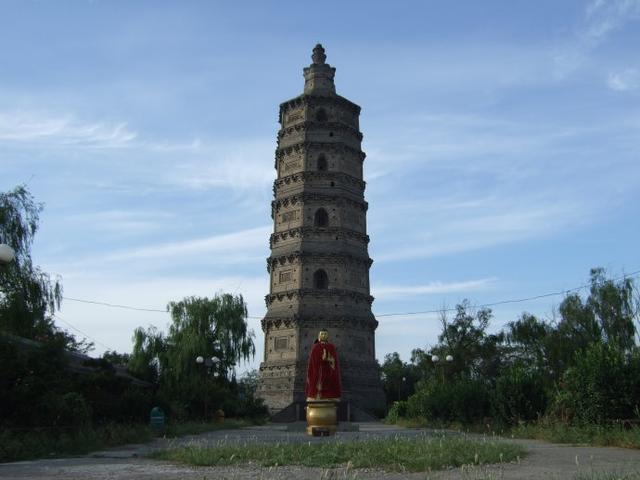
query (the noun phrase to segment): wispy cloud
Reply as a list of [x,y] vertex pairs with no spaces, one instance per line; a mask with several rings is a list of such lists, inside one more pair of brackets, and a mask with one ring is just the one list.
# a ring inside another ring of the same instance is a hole
[[268,189],[275,176],[275,170],[273,166],[274,148],[274,142],[273,138],[258,140],[245,139],[240,142],[233,142],[205,143],[198,141],[196,149],[198,155],[185,160],[165,179],[169,182],[194,189],[205,190],[220,187],[229,187],[245,191],[253,189]]
[[83,225],[87,228],[98,231],[107,232],[115,232],[119,235],[126,235],[152,232],[167,227],[168,222],[175,218],[175,214],[164,211],[150,210],[141,210],[137,211],[127,210],[108,210],[103,211],[70,215],[66,219],[70,222]]
[[129,249],[107,255],[105,260],[112,261],[121,261],[133,259],[156,259],[161,258],[166,259],[177,257],[193,256],[216,253],[236,254],[233,258],[237,261],[255,260],[248,254],[265,248],[265,242],[272,230],[271,226],[266,227],[259,227],[231,233],[211,236],[194,240],[180,241]]
[[582,33],[584,37],[600,41],[605,37],[610,34],[621,28],[630,21],[640,20],[640,0],[596,0],[587,6],[585,14],[586,19],[584,29]]
[[[378,172],[377,178],[369,179],[368,198],[370,205],[368,225],[373,239],[372,247],[375,260],[384,262],[421,257],[430,257],[478,249],[541,237],[590,223],[624,201],[639,185],[638,176],[629,173],[637,170],[637,124],[628,118],[613,118],[608,121],[568,123],[554,119],[526,122],[481,115],[413,115],[393,122],[386,134],[394,143],[374,142],[366,167]],[[398,192],[411,190],[411,196],[398,196]],[[593,191],[607,191],[606,195],[594,196]],[[600,151],[603,144],[609,145],[609,151]],[[448,178],[445,184],[437,179]]]
[[613,72],[609,74],[607,81],[608,86],[613,90],[622,92],[638,90],[640,87],[640,70],[633,68],[622,70],[617,72]]
[[495,282],[497,278],[492,277],[483,279],[444,283],[439,281],[429,283],[425,285],[391,285],[377,284],[372,287],[372,294],[378,299],[383,299],[389,297],[398,298],[398,297],[430,295],[476,291],[483,289]]
[[[434,257],[502,245],[532,238],[539,238],[560,230],[576,226],[585,221],[590,213],[578,205],[564,204],[550,204],[533,206],[521,204],[509,206],[506,198],[501,202],[485,206],[480,209],[455,209],[426,215],[421,219],[414,215],[408,220],[415,226],[409,230],[397,224],[388,225],[388,230],[403,231],[403,234],[373,248],[379,249],[373,255],[377,263],[420,258]],[[388,238],[387,235],[379,235],[373,238]]]
[[42,144],[68,146],[84,146],[89,147],[112,148],[127,146],[137,137],[136,133],[128,129],[125,122],[113,124],[103,123],[84,123],[74,118],[70,115],[53,115],[48,113],[29,111],[15,111],[11,112],[0,112],[0,141],[30,144]]
[[624,28],[627,24],[640,20],[640,0],[595,0],[586,7],[583,20],[580,24],[573,39],[557,49],[554,55],[556,77],[561,79],[566,78],[585,64],[591,52],[606,41],[612,34]]

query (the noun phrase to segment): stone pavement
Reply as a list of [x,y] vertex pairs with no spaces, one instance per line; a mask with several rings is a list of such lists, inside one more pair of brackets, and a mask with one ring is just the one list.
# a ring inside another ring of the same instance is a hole
[[376,423],[362,423],[357,431],[339,431],[335,437],[309,437],[302,430],[302,425],[277,425],[254,426],[236,430],[224,430],[174,439],[157,439],[148,444],[125,446],[93,453],[87,456],[62,459],[50,459],[0,464],[0,478],[28,480],[61,479],[113,480],[180,479],[196,480],[211,479],[344,479],[397,480],[405,478],[414,479],[519,479],[570,479],[578,472],[636,472],[640,479],[640,451],[627,449],[560,445],[537,441],[504,439],[524,446],[529,453],[519,463],[462,470],[458,469],[430,474],[389,473],[373,470],[349,470],[345,468],[325,469],[293,466],[266,468],[254,464],[226,467],[191,467],[174,465],[145,458],[152,450],[195,443],[213,446],[221,442],[246,443],[353,441],[394,436],[410,437],[453,435],[461,435],[455,432],[418,429],[408,429]]

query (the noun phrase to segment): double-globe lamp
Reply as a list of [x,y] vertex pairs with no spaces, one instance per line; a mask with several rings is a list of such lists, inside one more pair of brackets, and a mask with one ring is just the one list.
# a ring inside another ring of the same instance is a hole
[[[440,357],[437,355],[432,355],[431,359],[433,363],[437,363],[440,361]],[[452,362],[453,360],[453,356],[451,355],[447,355],[445,358],[446,362]]]

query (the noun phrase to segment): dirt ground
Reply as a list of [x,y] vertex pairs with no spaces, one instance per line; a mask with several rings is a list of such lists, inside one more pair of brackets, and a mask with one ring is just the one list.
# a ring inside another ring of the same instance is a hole
[[[215,443],[220,441],[263,442],[293,442],[310,440],[302,432],[288,431],[280,426],[263,426],[231,431],[213,432],[172,441],[159,439],[148,445],[134,445],[98,452],[82,457],[9,463],[0,465],[0,478],[28,480],[61,479],[111,480],[175,479],[196,480],[231,479],[235,480],[262,479],[266,480],[285,479],[364,479],[368,480],[431,479],[437,480],[460,479],[477,480],[504,479],[571,479],[578,473],[636,473],[640,476],[640,451],[626,449],[553,444],[540,441],[501,439],[524,446],[528,453],[520,462],[474,468],[454,469],[439,472],[407,473],[390,473],[377,470],[349,470],[345,468],[326,469],[292,466],[268,468],[253,464],[224,467],[191,467],[150,460],[143,456],[150,451],[172,445],[192,443]],[[361,425],[360,432],[340,432],[335,439],[345,441],[357,441],[362,439],[392,435],[412,436],[438,434],[443,432],[409,430],[377,424]],[[326,441],[321,438],[313,441]]]

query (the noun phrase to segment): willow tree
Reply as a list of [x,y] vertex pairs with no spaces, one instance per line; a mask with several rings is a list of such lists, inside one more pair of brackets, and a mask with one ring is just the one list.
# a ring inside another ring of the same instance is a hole
[[0,331],[45,342],[56,342],[67,348],[84,351],[91,348],[91,344],[79,342],[71,335],[55,326],[53,319],[54,314],[60,307],[62,299],[62,286],[59,278],[53,278],[32,263],[31,249],[39,224],[39,217],[44,205],[37,203],[25,186],[19,186],[8,192],[0,192],[0,243],[8,244],[15,252],[15,258],[10,264],[0,265]]
[[[255,355],[254,334],[247,326],[247,307],[241,295],[217,294],[212,298],[202,297],[188,297],[176,302],[170,302],[167,307],[171,317],[168,333],[164,336],[151,326],[148,330],[137,328],[133,335],[134,345],[129,367],[133,373],[151,379],[157,369],[160,387],[166,396],[175,401],[181,402],[185,409],[197,412],[192,404],[202,399],[206,390],[210,400],[221,394],[222,388],[238,363],[249,360]],[[215,356],[219,361],[216,365],[197,364],[196,359],[199,355],[208,360]]]
[[178,367],[176,377],[190,371],[197,356],[207,358],[216,357],[219,361],[217,373],[227,376],[230,370],[240,361],[247,361],[255,355],[254,334],[248,327],[246,320],[247,308],[242,296],[234,296],[230,294],[217,294],[213,298],[187,297],[180,301],[168,303],[168,307],[172,320],[167,339],[168,347],[168,359],[174,367]]

